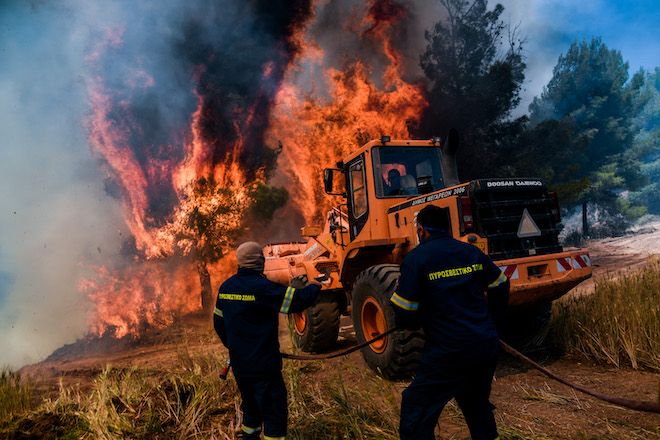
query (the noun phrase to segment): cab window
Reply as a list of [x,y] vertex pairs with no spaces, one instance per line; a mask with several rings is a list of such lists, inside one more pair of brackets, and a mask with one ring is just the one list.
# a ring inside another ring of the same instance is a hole
[[353,217],[357,219],[367,212],[367,196],[365,182],[364,166],[362,160],[350,165],[349,171],[350,177],[350,183],[352,195],[352,211]]
[[374,174],[377,197],[406,197],[419,194],[418,183],[421,178],[429,178],[433,191],[443,188],[444,183],[441,166],[442,154],[440,148],[432,147],[406,147],[389,146],[385,147],[377,147],[373,149]]

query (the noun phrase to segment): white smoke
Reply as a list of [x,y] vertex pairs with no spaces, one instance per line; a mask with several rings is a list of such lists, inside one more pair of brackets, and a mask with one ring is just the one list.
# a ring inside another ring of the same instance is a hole
[[104,179],[88,148],[84,123],[87,111],[84,82],[82,78],[85,38],[63,10],[47,10],[22,2],[9,2],[0,7],[0,207],[0,334],[0,364],[15,367],[42,359],[54,349],[85,335],[89,303],[78,292],[77,283],[91,265],[97,264],[117,254],[122,232],[122,224],[118,203],[104,192]]

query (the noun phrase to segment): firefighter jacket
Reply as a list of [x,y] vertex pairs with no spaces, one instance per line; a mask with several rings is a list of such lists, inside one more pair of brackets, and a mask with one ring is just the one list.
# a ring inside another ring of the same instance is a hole
[[[509,283],[503,272],[485,255],[476,247],[454,239],[445,233],[433,235],[407,254],[402,263],[400,280],[390,300],[394,305],[398,326],[408,328],[422,327],[426,340],[421,365],[430,365],[472,347],[497,346],[498,337],[494,320],[500,318],[508,302]],[[485,294],[488,290],[488,302]]]
[[278,336],[278,315],[303,311],[314,303],[320,290],[320,286],[312,284],[300,289],[281,285],[268,280],[261,273],[251,269],[239,268],[237,273],[228,279],[220,286],[214,314],[214,327],[223,343],[228,349],[233,371],[243,376],[261,376],[280,371],[282,366]]

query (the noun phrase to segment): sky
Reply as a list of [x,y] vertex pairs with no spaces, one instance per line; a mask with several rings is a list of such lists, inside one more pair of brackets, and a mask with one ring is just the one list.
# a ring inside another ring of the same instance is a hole
[[660,0],[633,0],[629,1],[601,0],[499,0],[505,8],[502,18],[513,25],[519,25],[520,35],[527,41],[524,46],[527,66],[525,83],[521,103],[515,113],[519,115],[527,112],[527,108],[533,97],[539,95],[552,76],[552,70],[561,53],[565,53],[572,41],[600,37],[609,48],[621,51],[624,59],[629,63],[631,75],[641,67],[650,70],[660,65]]
[[[94,266],[119,253],[120,234],[125,233],[118,199],[108,196],[103,176],[87,144],[86,116],[88,112],[85,57],[98,30],[109,17],[122,18],[123,12],[116,1],[63,0],[59,3],[40,0],[0,0],[0,334],[0,365],[18,366],[44,358],[53,350],[84,335],[89,304],[78,292],[77,283]],[[660,64],[660,0],[615,1],[611,0],[500,0],[506,8],[502,18],[519,27],[520,35],[527,40],[524,47],[528,66],[521,104],[514,115],[525,114],[528,105],[550,79],[559,55],[575,40],[600,36],[608,47],[620,50],[634,72],[641,67],[651,69]],[[430,0],[415,3],[423,10],[420,26],[429,28],[441,14],[426,13],[434,8]],[[418,59],[418,54],[409,54],[410,59]]]

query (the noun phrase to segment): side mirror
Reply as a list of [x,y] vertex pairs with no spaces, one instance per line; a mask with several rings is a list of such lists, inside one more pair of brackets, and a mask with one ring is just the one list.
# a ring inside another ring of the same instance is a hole
[[342,174],[343,176],[343,171],[341,169],[333,168],[325,168],[324,171],[324,189],[327,194],[332,195],[338,195],[345,196],[345,191],[335,191],[334,182],[335,184],[334,175],[337,174]]

